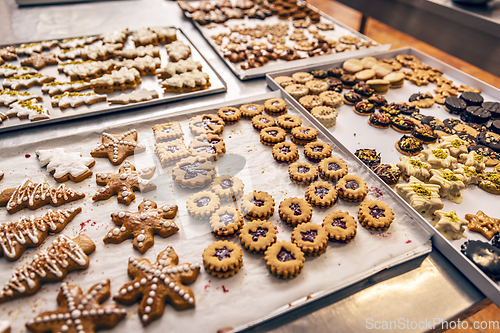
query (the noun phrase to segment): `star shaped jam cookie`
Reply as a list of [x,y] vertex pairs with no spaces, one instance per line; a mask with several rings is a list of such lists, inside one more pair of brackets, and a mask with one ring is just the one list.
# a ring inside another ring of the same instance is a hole
[[63,283],[57,297],[59,307],[57,310],[44,312],[25,324],[29,332],[67,332],[92,333],[101,328],[114,328],[126,315],[126,310],[118,307],[114,304],[100,305],[110,297],[110,281],[108,279],[94,285],[84,294],[79,286]]
[[135,198],[134,191],[148,192],[156,189],[156,185],[147,179],[151,178],[154,174],[155,170],[154,166],[137,171],[134,165],[127,161],[124,164],[119,170],[118,174],[104,173],[100,173],[96,174],[96,182],[98,185],[105,186],[96,192],[92,198],[94,201],[101,200],[105,200],[110,198],[117,193],[118,196],[118,202],[129,205]]
[[200,264],[187,264],[177,265],[179,260],[178,256],[172,247],[169,246],[159,254],[156,263],[152,264],[146,259],[139,259],[129,258],[128,273],[134,280],[122,286],[118,294],[112,298],[118,302],[126,305],[130,305],[140,300],[139,311],[138,311],[141,323],[146,326],[163,315],[165,303],[168,302],[177,310],[183,310],[195,307],[194,293],[191,289],[185,286],[192,283],[197,279],[200,269]]
[[162,237],[167,237],[177,232],[179,229],[172,219],[175,217],[178,207],[175,205],[170,206],[166,205],[158,208],[156,202],[144,199],[138,208],[138,212],[130,212],[126,211],[116,212],[111,215],[114,223],[119,226],[110,230],[104,239],[104,243],[113,243],[117,244],[123,242],[125,239],[134,238],[133,245],[135,249],[144,254],[150,247],[154,245],[154,240],[153,235],[158,234]]
[[485,236],[489,240],[498,232],[500,231],[500,219],[490,217],[480,210],[475,214],[466,214],[465,218],[469,223],[467,227],[470,231],[479,232]]
[[124,133],[115,135],[104,132],[102,134],[102,144],[90,152],[91,156],[96,157],[108,157],[110,161],[113,165],[120,165],[126,157],[134,154],[144,152],[147,148],[143,145],[137,143],[137,130],[133,129]]

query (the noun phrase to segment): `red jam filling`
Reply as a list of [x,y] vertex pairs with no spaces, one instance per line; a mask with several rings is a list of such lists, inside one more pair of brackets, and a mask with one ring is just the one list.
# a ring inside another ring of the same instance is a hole
[[207,130],[211,130],[210,126],[209,126],[210,124],[215,125],[219,124],[218,123],[214,121],[213,121],[209,118],[203,118],[201,122],[195,123],[194,126],[199,127],[204,127],[206,131]]
[[381,217],[385,217],[385,210],[381,209],[377,206],[370,208],[370,215],[375,218],[378,219]]
[[341,169],[341,167],[336,163],[332,163],[328,164],[328,170],[331,171],[336,171]]
[[321,152],[323,151],[323,147],[319,146],[312,148],[312,151],[315,152]]
[[290,209],[294,212],[294,215],[301,215],[302,213],[301,208],[300,210],[300,205],[293,203],[290,205]]
[[279,253],[278,252],[277,259],[281,262],[285,262],[295,260],[295,258],[292,254],[292,253],[283,248],[282,248]]
[[301,133],[307,134],[311,131],[309,129],[305,129],[300,131],[303,132]]
[[176,146],[168,146],[167,148],[167,152],[168,151],[172,153],[176,152],[178,149]]
[[268,231],[268,229],[264,229],[260,227],[254,232],[250,231],[249,230],[249,234],[252,235],[252,241],[256,242],[260,237],[265,237]]
[[202,169],[195,169],[198,167],[203,163],[197,161],[192,164],[187,164],[180,166],[180,170],[186,171],[185,177],[183,178],[187,179],[191,179],[196,177],[201,174],[201,175],[205,175],[211,171],[212,170]]
[[164,127],[162,131],[166,133],[169,133],[173,131],[174,130],[170,127],[166,127],[165,129]]
[[197,205],[198,207],[202,207],[207,206],[210,202],[211,201],[209,197],[204,197],[200,198],[197,202]]
[[311,242],[315,242],[314,241],[318,234],[316,230],[308,230],[310,231],[302,232],[301,233],[301,234],[303,241]]
[[227,110],[222,112],[226,115],[231,115],[235,114],[235,111],[231,110]]
[[252,105],[250,106],[249,107],[248,105],[247,110],[254,111],[258,111],[258,108]]
[[334,219],[331,225],[334,227],[338,227],[343,229],[347,229],[346,224],[343,220],[343,218],[338,218]]
[[272,131],[267,131],[267,134],[274,137],[277,137],[278,132],[277,131],[271,130]]
[[283,147],[281,148],[280,149],[280,153],[285,154],[287,154],[291,151],[289,147]]
[[220,220],[220,222],[227,226],[230,224],[234,222],[234,215],[232,214],[225,213],[219,216]]
[[266,123],[266,124],[271,122],[269,120],[265,118],[261,118],[260,120],[262,123]]
[[221,188],[225,190],[233,186],[234,184],[235,183],[231,180],[229,179],[226,179],[222,180],[220,184]]
[[329,192],[329,190],[327,188],[323,187],[316,187],[315,190],[315,195],[321,198],[322,200]]
[[304,174],[310,171],[310,168],[308,167],[303,166],[299,166],[297,169],[297,172],[303,174]]
[[224,247],[220,249],[216,249],[216,251],[215,256],[221,261],[226,258],[230,258],[232,250],[227,249],[227,248],[225,245]]
[[274,106],[278,105],[280,103],[277,101],[275,101],[271,104]]
[[264,205],[264,201],[260,200],[254,198],[254,199],[251,200],[252,204],[253,204],[258,207],[260,207]]
[[359,188],[359,185],[357,181],[353,180],[350,180],[346,182],[345,188],[353,190],[355,190]]

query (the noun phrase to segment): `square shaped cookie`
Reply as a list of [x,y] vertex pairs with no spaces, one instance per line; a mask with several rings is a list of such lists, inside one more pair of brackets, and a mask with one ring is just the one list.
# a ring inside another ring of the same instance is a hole
[[179,122],[170,122],[168,123],[158,124],[152,127],[155,137],[156,142],[175,140],[175,139],[182,138],[183,132],[181,126]]
[[183,158],[188,156],[189,152],[186,147],[182,139],[177,139],[172,141],[164,142],[159,142],[155,143],[155,152],[159,159],[163,168],[174,164]]

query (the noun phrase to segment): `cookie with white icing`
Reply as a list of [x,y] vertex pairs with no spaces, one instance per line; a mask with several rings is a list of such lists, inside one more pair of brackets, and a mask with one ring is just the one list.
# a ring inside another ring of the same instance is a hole
[[102,144],[91,151],[90,155],[94,157],[107,157],[113,165],[120,165],[125,159],[128,156],[143,152],[147,149],[145,146],[137,142],[138,135],[136,130],[133,129],[121,134],[110,134],[106,132],[102,132]]
[[195,70],[202,71],[202,65],[200,61],[195,61],[191,58],[184,60],[180,60],[177,62],[172,62],[168,63],[166,67],[157,70],[156,72],[159,79],[164,79],[169,78],[177,74],[188,72]]
[[98,38],[95,36],[88,36],[86,37],[81,37],[75,38],[65,39],[61,42],[59,42],[59,47],[63,49],[67,49],[79,47],[89,44],[91,44],[97,40]]
[[93,90],[97,93],[110,93],[116,90],[134,89],[142,82],[139,71],[134,68],[129,69],[124,67],[120,68],[122,69],[112,71],[110,74],[105,74],[99,78],[93,79],[90,82]]
[[147,55],[143,57],[139,57],[132,59],[127,59],[117,63],[117,67],[124,67],[129,69],[134,68],[139,71],[140,75],[152,75],[156,74],[156,69],[161,66],[161,62],[160,58],[154,57]]
[[137,46],[152,44],[155,45],[158,45],[158,36],[154,31],[150,30],[147,28],[139,28],[133,32],[131,38],[137,48]]
[[58,64],[58,71],[63,73],[68,76],[69,76],[71,81],[83,80],[88,81],[92,79],[97,78],[105,74],[111,73],[111,72],[116,66],[116,62],[113,60],[109,60],[105,61],[72,61]]
[[40,104],[38,104],[36,99],[29,100],[25,100],[16,102],[9,105],[9,109],[7,112],[7,116],[11,117],[12,116],[16,116],[20,119],[24,119],[27,118],[31,121],[36,121],[50,118],[49,111]]
[[29,88],[35,85],[42,85],[45,83],[52,82],[56,78],[48,75],[38,74],[27,74],[25,75],[14,75],[10,77],[4,79],[3,84],[3,88],[9,88],[17,90],[24,88]]
[[0,66],[0,77],[10,77],[16,75],[20,76],[24,75],[33,74],[37,74],[38,72],[36,69],[23,66],[24,67],[13,66],[15,65],[5,64],[7,65]]
[[57,182],[64,182],[70,179],[75,182],[80,182],[92,175],[90,168],[95,165],[95,160],[91,157],[82,157],[80,153],[74,152],[68,152],[63,148],[57,148],[50,150],[37,150],[36,154],[39,160],[39,165],[42,167],[46,166],[48,172],[52,174]]
[[159,98],[159,94],[154,90],[142,89],[138,91],[133,91],[132,93],[124,94],[123,93],[116,97],[112,98],[108,98],[108,102],[111,104],[123,104],[136,103],[144,101],[149,101],[156,98]]
[[154,27],[150,27],[149,30],[150,30],[157,34],[158,38],[158,41],[163,44],[168,44],[173,42],[177,40],[176,31],[178,30],[175,28],[165,27],[161,27],[158,26]]
[[147,45],[145,46],[140,46],[132,49],[128,49],[120,50],[115,51],[115,56],[116,56],[121,59],[122,58],[132,59],[138,57],[146,57],[144,56],[159,57],[160,55],[160,50],[158,46],[151,45]]
[[180,60],[184,60],[188,58],[191,54],[191,49],[189,45],[187,45],[181,41],[176,41],[170,44],[166,45],[165,44],[165,48],[169,57],[171,61],[176,62]]
[[99,36],[103,42],[104,43],[108,44],[109,43],[111,44],[120,43],[124,44],[129,34],[129,29],[127,28],[118,28],[108,33],[104,33]]
[[84,90],[90,88],[90,83],[86,82],[82,80],[77,81],[63,82],[55,81],[48,83],[44,84],[41,89],[42,93],[47,93],[50,97],[58,94],[63,94],[67,92],[71,92]]
[[82,105],[90,105],[94,104],[98,102],[106,101],[107,97],[106,95],[101,95],[93,93],[65,92],[64,94],[55,96],[52,97],[51,102],[52,106],[58,106],[61,110],[67,108],[71,107],[72,108],[76,108]]
[[209,76],[207,73],[197,70],[193,70],[193,71],[177,74],[161,82],[161,85],[166,92],[176,92],[180,93],[188,91],[194,91],[207,89],[211,85],[209,80]]
[[439,191],[441,185],[433,184],[427,184],[410,175],[409,183],[405,184],[397,184],[395,187],[396,192],[416,210],[423,215],[432,215],[437,210],[443,209],[444,205],[440,198]]
[[21,92],[14,90],[6,89],[1,91],[0,92],[0,106],[8,106],[13,103],[15,102],[35,99],[36,100],[40,102],[44,98],[40,95],[32,94],[28,92]]
[[113,57],[115,52],[123,48],[123,43],[109,44],[103,44],[101,42],[96,44],[84,46],[80,52],[80,57],[84,60],[103,61]]

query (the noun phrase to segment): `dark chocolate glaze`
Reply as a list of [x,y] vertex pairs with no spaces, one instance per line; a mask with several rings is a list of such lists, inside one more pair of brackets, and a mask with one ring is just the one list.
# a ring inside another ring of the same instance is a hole
[[487,132],[482,132],[478,134],[477,139],[478,143],[480,144],[488,147],[495,151],[495,152],[500,153],[500,140],[491,133]]
[[462,113],[460,117],[464,122],[470,122],[478,124],[484,124],[488,122],[491,117],[491,113],[485,109],[479,106],[470,106],[466,108],[465,112]]
[[500,134],[500,118],[499,120],[495,120],[490,124],[489,129],[491,131],[495,133]]
[[450,113],[455,114],[460,114],[466,110],[467,104],[464,100],[458,97],[452,96],[445,98],[445,101],[444,106],[448,109]]
[[346,86],[352,87],[353,86],[356,84],[357,80],[355,76],[350,74],[345,74],[340,77],[340,78],[343,84]]
[[467,91],[469,92],[465,92],[459,97],[466,102],[468,106],[481,106],[484,100],[482,96],[478,93]]
[[469,240],[461,246],[461,252],[468,258],[473,262],[487,275],[494,279],[500,278],[500,249],[487,243],[480,241]]
[[353,104],[355,104],[358,102],[362,101],[362,96],[354,92],[351,91],[349,92],[344,93],[344,96],[345,100]]
[[449,128],[452,129],[457,125],[462,123],[463,122],[459,119],[455,118],[448,118],[443,121],[443,123],[444,125]]
[[499,102],[495,102],[487,101],[489,102],[484,102],[482,103],[482,107],[489,111],[491,114],[493,119],[495,119],[500,118],[500,104]]

